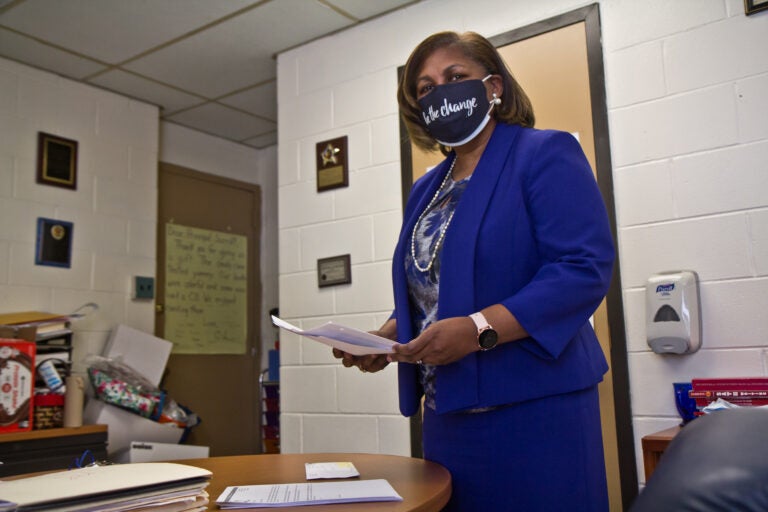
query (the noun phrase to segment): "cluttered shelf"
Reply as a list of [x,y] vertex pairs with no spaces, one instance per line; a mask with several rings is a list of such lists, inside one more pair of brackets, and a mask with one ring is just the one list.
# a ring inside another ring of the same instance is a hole
[[[82,337],[78,358],[74,357],[74,324],[85,315],[77,312],[90,305],[86,305],[69,316],[37,311],[0,313],[0,401],[13,407],[5,411],[6,418],[0,419],[0,442],[5,443],[0,452],[1,469],[6,475],[10,471],[7,456],[22,458],[20,452],[6,453],[9,447],[28,446],[33,438],[35,450],[41,444],[50,443],[49,450],[57,451],[55,440],[67,436],[65,427],[80,427],[84,425],[109,425],[101,435],[107,440],[98,447],[98,460],[109,459],[114,462],[131,461],[134,442],[142,443],[142,456],[151,449],[166,450],[165,446],[147,446],[147,442],[177,445],[187,431],[197,423],[197,417],[174,401],[158,386],[171,350],[171,343],[121,324],[107,332],[97,344]],[[67,468],[72,450],[66,450],[54,464],[39,469]],[[208,452],[188,447],[179,447],[180,456],[193,457]],[[87,430],[76,430],[80,442]],[[102,453],[106,442],[106,454]]]
[[85,455],[88,463],[105,460],[107,456],[107,448],[108,426],[101,424],[69,428],[57,428],[19,432],[11,432],[0,435],[0,476],[14,475],[24,473],[70,468]]
[[32,441],[40,439],[69,437],[70,436],[79,436],[97,433],[107,433],[107,425],[95,424],[93,425],[85,425],[78,427],[71,427],[53,428],[49,429],[7,433],[0,436],[0,447],[4,443],[20,441]]

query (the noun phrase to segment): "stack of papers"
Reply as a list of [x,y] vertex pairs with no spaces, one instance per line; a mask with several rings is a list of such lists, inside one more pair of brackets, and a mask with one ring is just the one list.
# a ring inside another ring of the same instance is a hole
[[307,330],[303,330],[275,316],[270,317],[274,325],[281,328],[338,349],[353,355],[381,354],[392,353],[392,348],[396,342],[364,331],[330,322],[315,328]]
[[381,479],[337,482],[277,484],[238,486],[227,487],[215,503],[222,509],[259,508],[363,502],[398,501],[404,500],[392,487],[387,480]]
[[31,510],[63,512],[75,511],[90,512],[107,511],[112,512],[154,510],[174,512],[206,510],[209,496],[205,491],[211,476],[210,471],[186,465],[170,463],[138,463],[121,465],[95,466],[9,481],[0,482],[0,511],[21,511]]

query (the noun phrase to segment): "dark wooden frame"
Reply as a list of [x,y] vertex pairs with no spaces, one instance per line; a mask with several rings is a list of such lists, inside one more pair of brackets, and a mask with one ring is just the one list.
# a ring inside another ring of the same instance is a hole
[[[609,214],[610,226],[618,253],[618,246],[616,218],[614,199],[602,46],[599,5],[596,3],[489,38],[495,46],[500,47],[580,22],[585,22],[588,67],[595,145],[596,174],[599,188]],[[632,421],[625,326],[620,272],[617,255],[606,303],[611,343],[610,363],[612,372],[621,491],[624,508],[628,509],[638,492],[638,479]],[[400,127],[401,143],[402,195],[404,207],[412,185],[413,177],[411,143],[405,126],[401,120]],[[411,422],[412,456],[421,457],[421,419],[415,415]]]
[[[317,261],[317,267],[318,287],[325,287],[351,283],[351,259],[350,254],[346,254],[337,256],[319,259]],[[340,277],[329,279],[325,273],[329,267],[337,268],[340,264],[342,273]]]
[[[317,192],[320,192],[337,188],[346,187],[349,185],[348,166],[348,153],[347,136],[343,136],[334,139],[322,141],[316,143],[316,176]],[[339,154],[331,156],[339,162],[334,161],[332,165],[327,165],[324,155],[328,148],[332,148]],[[321,174],[325,173],[334,172],[341,172],[341,176],[329,182],[323,183],[329,179]]]
[[37,174],[37,183],[76,190],[77,186],[77,164],[78,142],[73,140],[43,132],[38,132],[38,151]]
[[745,12],[746,15],[751,15],[764,10],[768,9],[768,0],[744,0]]

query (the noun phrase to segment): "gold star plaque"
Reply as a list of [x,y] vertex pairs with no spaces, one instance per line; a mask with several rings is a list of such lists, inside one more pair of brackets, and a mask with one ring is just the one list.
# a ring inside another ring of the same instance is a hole
[[348,169],[347,136],[343,136],[335,139],[318,142],[316,146],[317,186],[317,191],[319,192],[331,189],[348,186]]

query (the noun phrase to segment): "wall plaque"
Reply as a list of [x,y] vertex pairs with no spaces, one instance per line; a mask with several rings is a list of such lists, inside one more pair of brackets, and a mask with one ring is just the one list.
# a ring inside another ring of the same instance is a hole
[[70,268],[71,264],[72,243],[73,237],[73,223],[65,221],[41,217],[37,219],[37,232],[36,241],[35,264],[40,265]]
[[37,183],[73,189],[77,189],[77,155],[78,145],[77,141],[45,133],[38,132],[38,144]]
[[328,258],[318,259],[317,267],[318,271],[318,287],[324,287],[351,283],[351,272],[350,255],[347,254]]
[[348,186],[348,169],[347,136],[334,139],[316,143],[317,192]]

